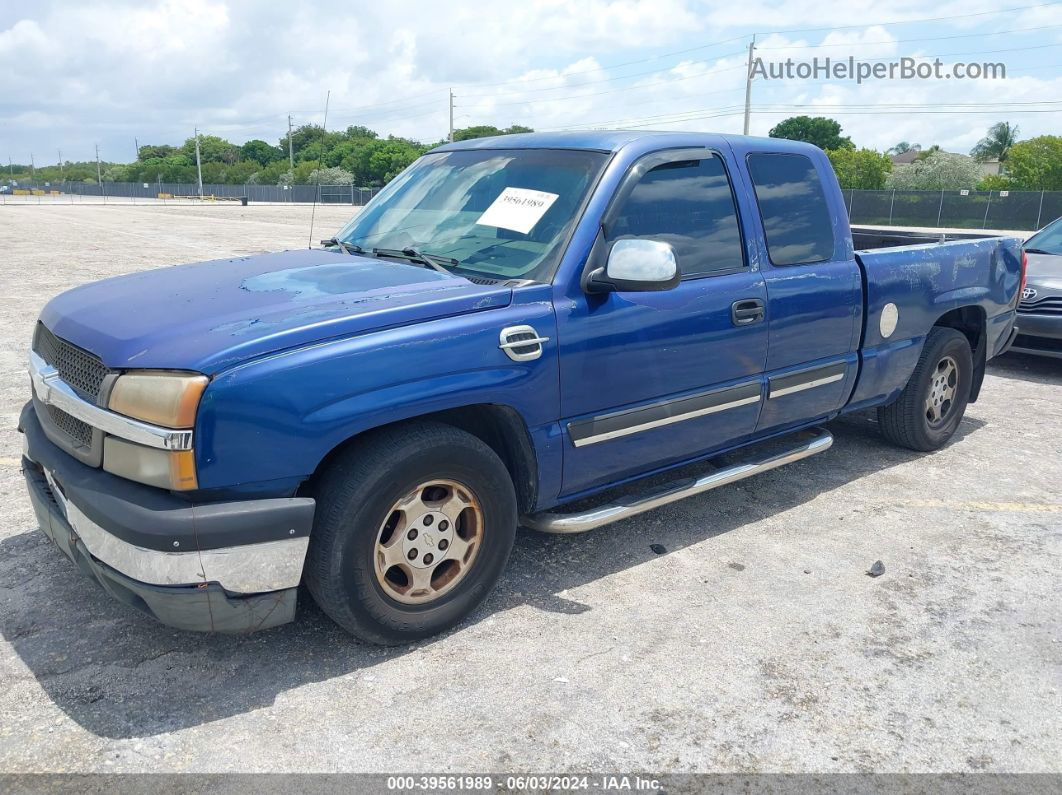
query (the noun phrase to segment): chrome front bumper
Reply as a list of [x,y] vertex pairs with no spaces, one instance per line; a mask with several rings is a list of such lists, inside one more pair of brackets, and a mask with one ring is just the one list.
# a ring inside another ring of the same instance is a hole
[[[249,631],[289,620],[294,610],[295,590],[301,578],[315,506],[314,500],[300,497],[195,503],[154,488],[137,484],[80,463],[47,439],[31,403],[23,410],[19,426],[24,434],[24,473],[40,526],[73,561],[119,599],[143,609],[166,623],[182,628],[209,631]],[[156,602],[177,599],[181,609],[147,609],[145,599],[124,598],[143,590]],[[263,598],[271,604],[269,623],[262,625],[259,607]],[[278,604],[286,606],[276,614]]]

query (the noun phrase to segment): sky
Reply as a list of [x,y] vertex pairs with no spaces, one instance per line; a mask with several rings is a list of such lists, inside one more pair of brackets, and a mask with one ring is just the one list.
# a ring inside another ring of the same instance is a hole
[[103,160],[126,162],[135,157],[135,142],[179,144],[198,130],[237,142],[259,137],[275,144],[285,132],[289,113],[296,124],[323,123],[328,91],[328,129],[365,125],[380,132],[433,142],[447,135],[449,90],[455,94],[455,126],[522,124],[536,129],[623,128],[742,132],[748,42],[756,35],[756,55],[766,62],[832,57],[885,63],[903,57],[940,57],[947,69],[955,61],[1005,63],[1007,79],[985,80],[752,80],[750,134],[763,135],[786,116],[804,114],[836,117],[856,145],[883,150],[902,140],[967,153],[992,123],[1005,120],[1020,125],[1020,138],[1062,133],[1062,2],[964,0],[824,3],[814,0],[721,2],[696,0],[451,0],[445,3],[405,0],[280,3],[258,0],[97,0],[93,2],[0,0],[0,158],[45,165],[63,160],[92,160],[97,143]]

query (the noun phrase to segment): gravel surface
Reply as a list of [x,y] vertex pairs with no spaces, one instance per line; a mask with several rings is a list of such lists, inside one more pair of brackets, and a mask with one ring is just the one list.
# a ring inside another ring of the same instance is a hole
[[[296,623],[250,637],[215,637],[171,631],[113,601],[80,574],[37,529],[19,471],[18,411],[29,394],[23,365],[34,320],[48,297],[86,281],[155,266],[306,245],[310,208],[274,206],[0,206],[0,277],[7,304],[0,340],[0,466],[4,519],[0,535],[0,771],[561,771],[565,770],[742,771],[1060,771],[1062,756],[1062,390],[1062,362],[1009,355],[992,364],[982,392],[950,447],[930,456],[897,449],[880,440],[871,417],[855,417],[831,423],[836,445],[821,456],[577,537],[521,534],[501,586],[469,622],[447,636],[410,647],[380,649],[353,642],[302,596]],[[320,207],[314,240],[331,235],[351,213],[350,207]],[[878,560],[885,573],[867,576]]]

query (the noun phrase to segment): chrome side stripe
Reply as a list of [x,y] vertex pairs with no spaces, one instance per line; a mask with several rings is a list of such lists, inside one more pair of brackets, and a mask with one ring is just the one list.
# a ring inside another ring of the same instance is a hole
[[845,373],[840,373],[816,379],[777,390],[772,389],[769,396],[770,398],[774,398],[802,391],[838,381],[844,378]]
[[574,446],[579,447],[598,443],[692,419],[761,402],[761,383],[756,381],[720,390],[658,403],[647,406],[569,423],[567,427]]
[[833,364],[769,378],[768,399],[785,396],[839,381],[845,378],[847,371],[847,364],[843,362],[838,362]]

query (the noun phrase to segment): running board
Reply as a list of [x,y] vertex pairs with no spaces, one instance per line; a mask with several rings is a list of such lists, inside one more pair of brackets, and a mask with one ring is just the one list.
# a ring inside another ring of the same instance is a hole
[[825,429],[815,428],[810,439],[804,438],[799,444],[764,458],[755,459],[719,469],[698,478],[669,483],[659,488],[640,495],[631,495],[582,513],[541,513],[524,516],[520,522],[521,526],[548,533],[559,534],[575,534],[589,531],[610,523],[625,519],[667,504],[690,497],[823,452],[830,448],[833,442],[833,435]]

